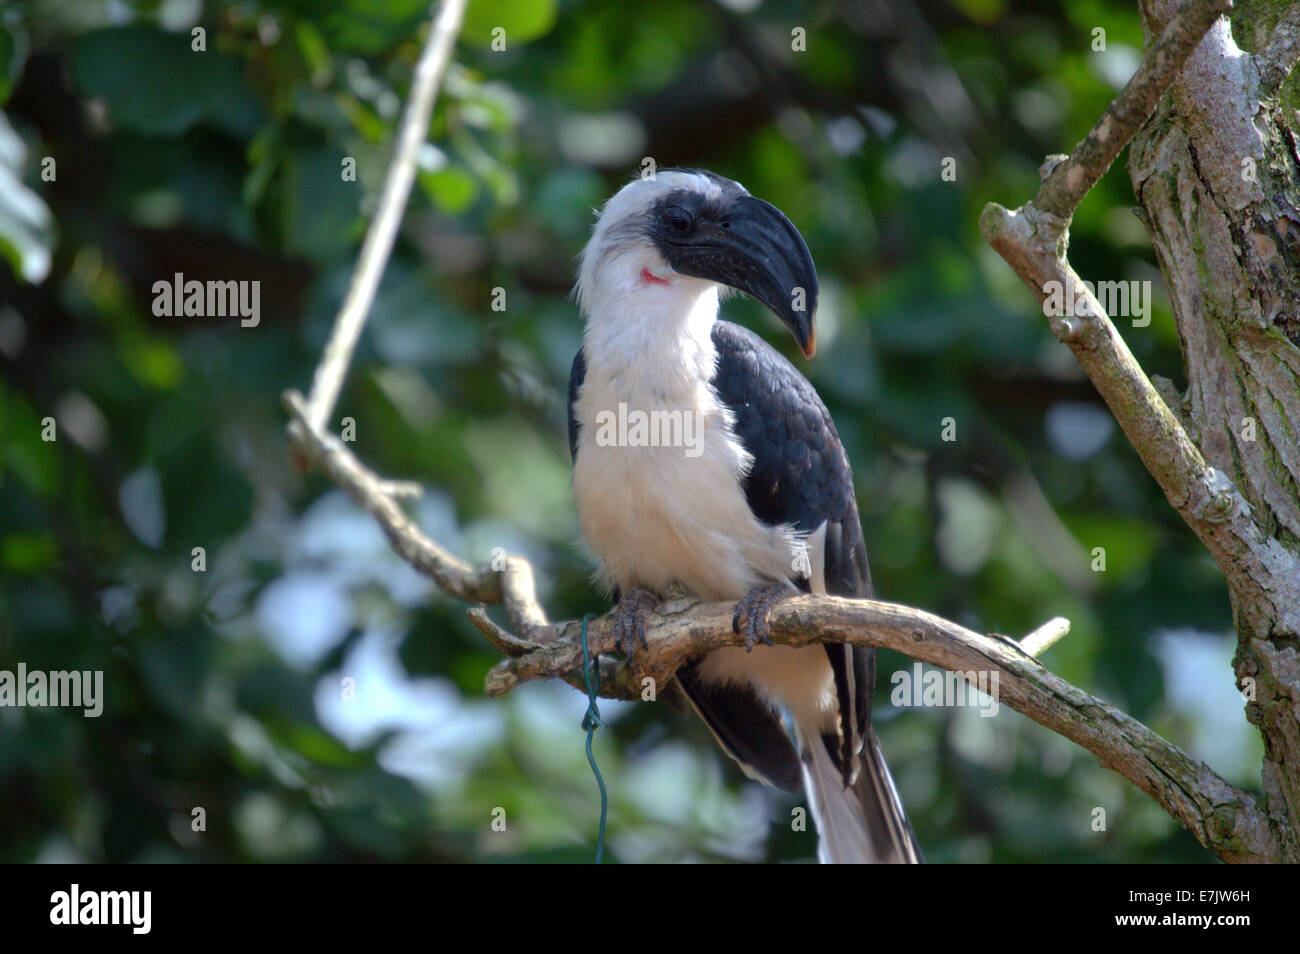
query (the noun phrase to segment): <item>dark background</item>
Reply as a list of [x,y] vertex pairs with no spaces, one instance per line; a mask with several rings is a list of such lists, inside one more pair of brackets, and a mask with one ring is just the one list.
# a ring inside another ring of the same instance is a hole
[[[0,709],[0,861],[591,860],[599,804],[578,725],[586,700],[563,684],[530,686],[505,699],[483,699],[482,677],[498,658],[449,600],[391,555],[375,525],[318,475],[298,475],[286,454],[281,391],[307,387],[378,193],[428,10],[419,0],[5,4],[0,17],[0,669],[103,669],[106,711]],[[1043,155],[1072,148],[1139,63],[1142,34],[1130,3],[987,0],[857,3],[475,0],[441,96],[405,222],[335,418],[354,418],[357,454],[381,473],[427,485],[414,511],[429,534],[465,558],[484,561],[498,547],[533,559],[543,602],[553,619],[602,611],[570,499],[563,395],[581,324],[568,296],[593,209],[652,156],[659,166],[706,166],[782,208],[809,240],[822,281],[818,358],[800,363],[830,406],[852,461],[878,591],[982,630],[1021,635],[1057,614],[1074,628],[1044,659],[1056,673],[1129,711],[1238,784],[1258,788],[1259,746],[1230,682],[1231,616],[1220,573],[1166,503],[1025,288],[977,234],[984,202],[1016,205],[1033,195]],[[911,661],[883,657],[875,718],[926,854],[934,861],[1210,861],[1210,857],[1150,800],[1079,749],[1014,713],[890,707],[890,675]],[[606,703],[595,749],[611,791],[609,854],[619,861],[810,859],[814,834],[790,831],[791,799],[745,781],[694,721],[661,705]],[[1072,230],[1071,261],[1086,279],[1152,281],[1157,301],[1148,327],[1117,324],[1146,370],[1181,380],[1177,335],[1122,161],[1083,202]],[[154,317],[151,286],[179,271],[188,279],[260,280],[262,320]],[[1236,15],[1237,41],[1249,50],[1280,4],[1243,0]],[[751,301],[730,300],[723,311],[795,351],[773,318]],[[192,27],[206,30],[206,53],[191,50]],[[57,440],[41,440],[44,417],[57,419]],[[343,157],[355,158],[359,181],[343,180]]]

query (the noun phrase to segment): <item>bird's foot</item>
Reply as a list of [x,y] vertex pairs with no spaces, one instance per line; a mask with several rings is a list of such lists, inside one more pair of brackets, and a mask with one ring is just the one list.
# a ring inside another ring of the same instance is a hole
[[787,584],[779,582],[770,582],[751,589],[737,605],[733,619],[733,632],[739,634],[743,632],[747,651],[751,651],[755,642],[761,642],[769,646],[775,645],[770,638],[770,625],[769,618],[772,608],[784,600],[796,594]]
[[633,587],[624,592],[614,610],[614,635],[628,660],[632,661],[637,650],[647,648],[645,633],[650,613],[661,601],[652,591],[642,587]]

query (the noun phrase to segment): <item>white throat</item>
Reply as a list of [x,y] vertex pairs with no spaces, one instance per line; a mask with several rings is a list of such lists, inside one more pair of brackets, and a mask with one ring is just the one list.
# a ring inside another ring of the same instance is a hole
[[712,380],[717,356],[710,336],[719,312],[719,287],[714,283],[677,274],[660,263],[649,272],[657,281],[643,278],[642,268],[650,268],[639,255],[628,253],[609,261],[598,283],[586,299],[590,306],[583,334],[584,355],[589,376],[620,380],[627,389],[656,391],[664,395],[679,394]]

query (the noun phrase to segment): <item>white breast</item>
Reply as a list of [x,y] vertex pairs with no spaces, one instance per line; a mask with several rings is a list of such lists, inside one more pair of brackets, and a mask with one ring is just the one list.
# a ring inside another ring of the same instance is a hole
[[[751,459],[729,431],[727,413],[705,381],[678,394],[664,394],[590,371],[574,407],[581,430],[573,480],[583,536],[601,561],[603,576],[622,589],[640,585],[664,594],[673,580],[704,600],[738,599],[765,578],[786,578],[798,551],[796,536],[787,529],[763,525],[750,511],[740,481]],[[680,421],[683,441],[665,446],[635,446],[649,436],[667,436],[608,426],[611,421],[634,419],[640,414],[643,421]]]
[[[673,581],[705,601],[737,601],[760,582],[792,578],[805,551],[812,564],[815,592],[821,592],[823,528],[804,542],[791,528],[766,526],[751,513],[740,481],[752,460],[731,432],[729,416],[706,381],[672,393],[644,386],[635,374],[606,375],[590,368],[574,408],[580,427],[573,483],[583,537],[601,562],[600,576],[623,590],[640,585],[665,596]],[[701,663],[700,674],[709,681],[750,683],[775,702],[791,706],[799,723],[810,726],[827,725],[834,716],[832,674],[821,646],[798,649],[758,646],[751,652],[736,648],[714,652]],[[597,423],[618,419],[620,403],[630,412],[693,414],[698,423],[693,446],[638,446],[608,442],[618,432]]]

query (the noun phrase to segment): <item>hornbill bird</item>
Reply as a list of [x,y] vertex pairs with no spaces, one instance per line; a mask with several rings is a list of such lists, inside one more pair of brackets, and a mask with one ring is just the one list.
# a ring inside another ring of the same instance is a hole
[[674,585],[705,601],[737,601],[734,625],[747,644],[714,651],[679,670],[676,681],[728,755],[751,777],[795,793],[803,784],[820,835],[818,857],[825,862],[918,862],[920,852],[869,721],[875,670],[875,650],[843,645],[780,646],[771,643],[768,613],[778,601],[801,591],[863,598],[873,594],[849,462],[828,411],[812,385],[784,357],[754,333],[718,318],[720,296],[731,289],[752,295],[780,317],[807,358],[815,351],[816,272],[807,244],[791,222],[775,206],[752,196],[738,183],[703,170],[665,170],[627,184],[604,205],[582,257],[575,296],[585,320],[582,347],[574,359],[569,389],[569,439],[574,462],[573,487],[583,537],[601,564],[597,575],[615,595],[614,629],[629,658],[642,647],[649,613]]

